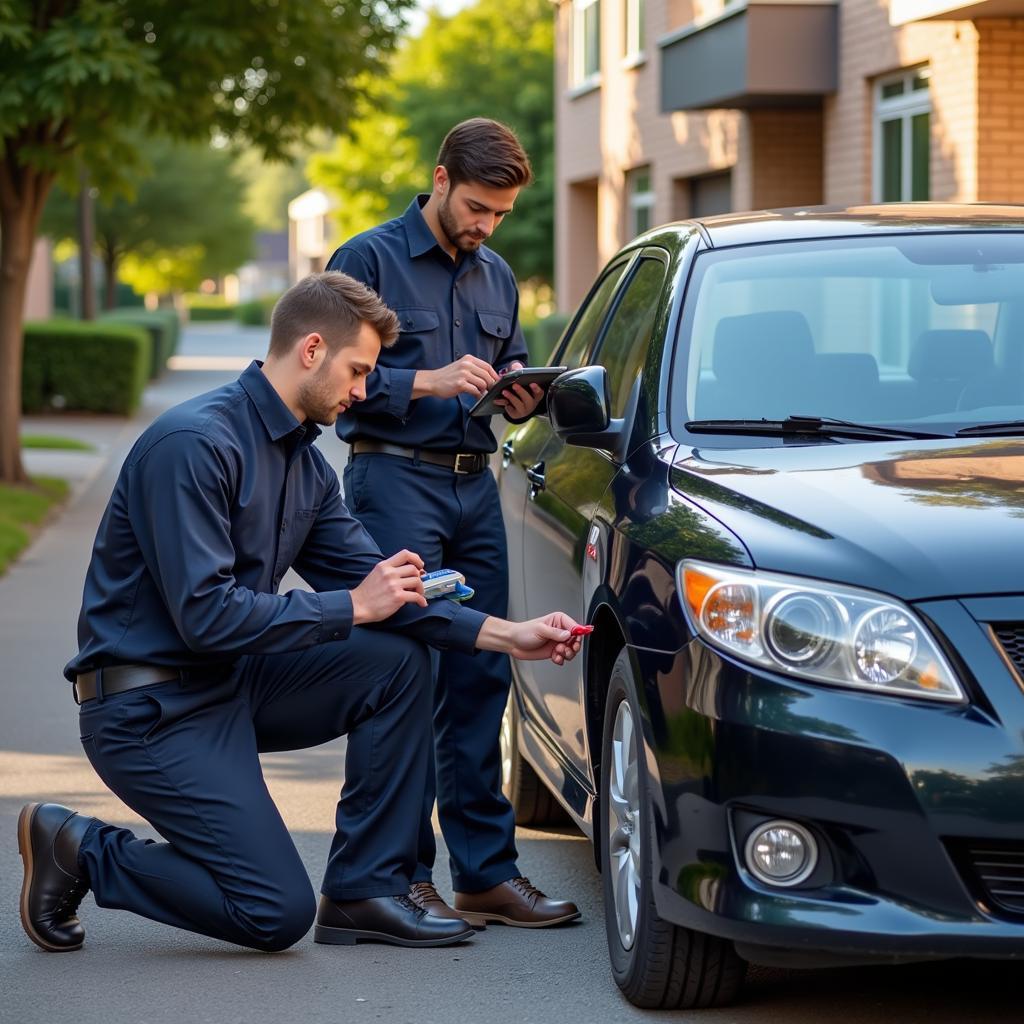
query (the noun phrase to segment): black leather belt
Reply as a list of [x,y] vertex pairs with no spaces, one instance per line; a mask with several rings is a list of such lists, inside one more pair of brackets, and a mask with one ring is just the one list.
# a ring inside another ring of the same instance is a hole
[[442,452],[402,446],[371,440],[355,440],[351,446],[352,455],[369,454],[386,454],[444,467],[460,475],[480,473],[487,468],[489,456],[485,453],[462,453]]
[[81,704],[86,701],[94,699],[100,691],[104,697],[161,683],[182,679],[180,671],[166,667],[134,665],[120,665],[78,675],[73,688],[76,703]]

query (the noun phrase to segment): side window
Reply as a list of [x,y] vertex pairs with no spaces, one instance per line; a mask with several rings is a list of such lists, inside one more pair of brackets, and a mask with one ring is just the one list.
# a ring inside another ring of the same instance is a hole
[[607,270],[605,275],[591,292],[577,317],[571,333],[564,343],[557,357],[551,364],[558,366],[564,365],[570,369],[575,369],[582,365],[596,338],[604,321],[605,315],[629,261],[625,260]]
[[607,369],[613,417],[622,417],[633,386],[641,370],[650,345],[653,328],[667,271],[666,265],[659,259],[645,258],[640,261],[614,311],[596,360]]

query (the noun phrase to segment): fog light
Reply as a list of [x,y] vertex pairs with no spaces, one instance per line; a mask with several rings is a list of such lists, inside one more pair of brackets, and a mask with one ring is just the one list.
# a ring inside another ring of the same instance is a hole
[[818,854],[816,841],[807,829],[793,822],[781,820],[775,820],[760,825],[749,834],[745,846],[745,860],[748,868],[754,876],[764,883],[775,886],[794,886],[805,880],[813,871],[817,863]]

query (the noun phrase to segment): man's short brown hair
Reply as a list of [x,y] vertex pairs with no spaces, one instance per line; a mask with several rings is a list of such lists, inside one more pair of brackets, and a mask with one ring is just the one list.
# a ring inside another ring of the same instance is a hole
[[461,122],[448,132],[438,153],[437,163],[445,167],[453,188],[461,183],[472,182],[494,188],[515,188],[527,186],[534,180],[528,156],[511,128],[495,120],[479,117]]
[[367,323],[377,331],[384,349],[393,345],[398,336],[399,326],[396,314],[388,308],[373,290],[350,276],[340,272],[328,271],[307,276],[287,290],[276,303],[272,312],[269,355],[284,356],[299,340],[314,332],[323,336],[332,357],[341,347],[355,342],[362,323]]

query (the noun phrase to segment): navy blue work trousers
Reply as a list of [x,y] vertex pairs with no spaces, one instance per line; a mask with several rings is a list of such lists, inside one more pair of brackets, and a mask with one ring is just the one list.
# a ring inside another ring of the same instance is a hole
[[[437,851],[431,817],[436,796],[439,820],[449,853],[454,891],[468,893],[481,892],[520,874],[516,862],[514,811],[501,792],[499,732],[511,682],[509,656],[497,652],[435,652],[434,727],[434,769],[427,774],[420,815],[418,863],[413,880],[430,880]],[[488,615],[507,616],[508,584],[507,546],[496,482],[489,469],[477,474],[456,474],[445,468],[382,453],[356,455],[344,470],[345,501],[387,557],[404,548],[420,554],[428,571],[444,568],[461,571],[476,594],[467,604]]]
[[160,922],[257,949],[285,949],[308,931],[315,913],[315,895],[296,848],[267,789],[257,754],[306,748],[348,734],[345,774],[322,891],[330,899],[350,900],[406,893],[416,866],[420,803],[430,760],[431,654],[421,642],[391,632],[354,628],[347,640],[322,644],[299,652],[242,658],[227,677],[205,679],[195,670],[188,682],[170,682],[86,702],[80,709],[81,738],[86,754],[105,785],[158,830],[165,842],[138,839],[130,830],[100,823],[89,827],[79,855],[99,906],[124,909]]

